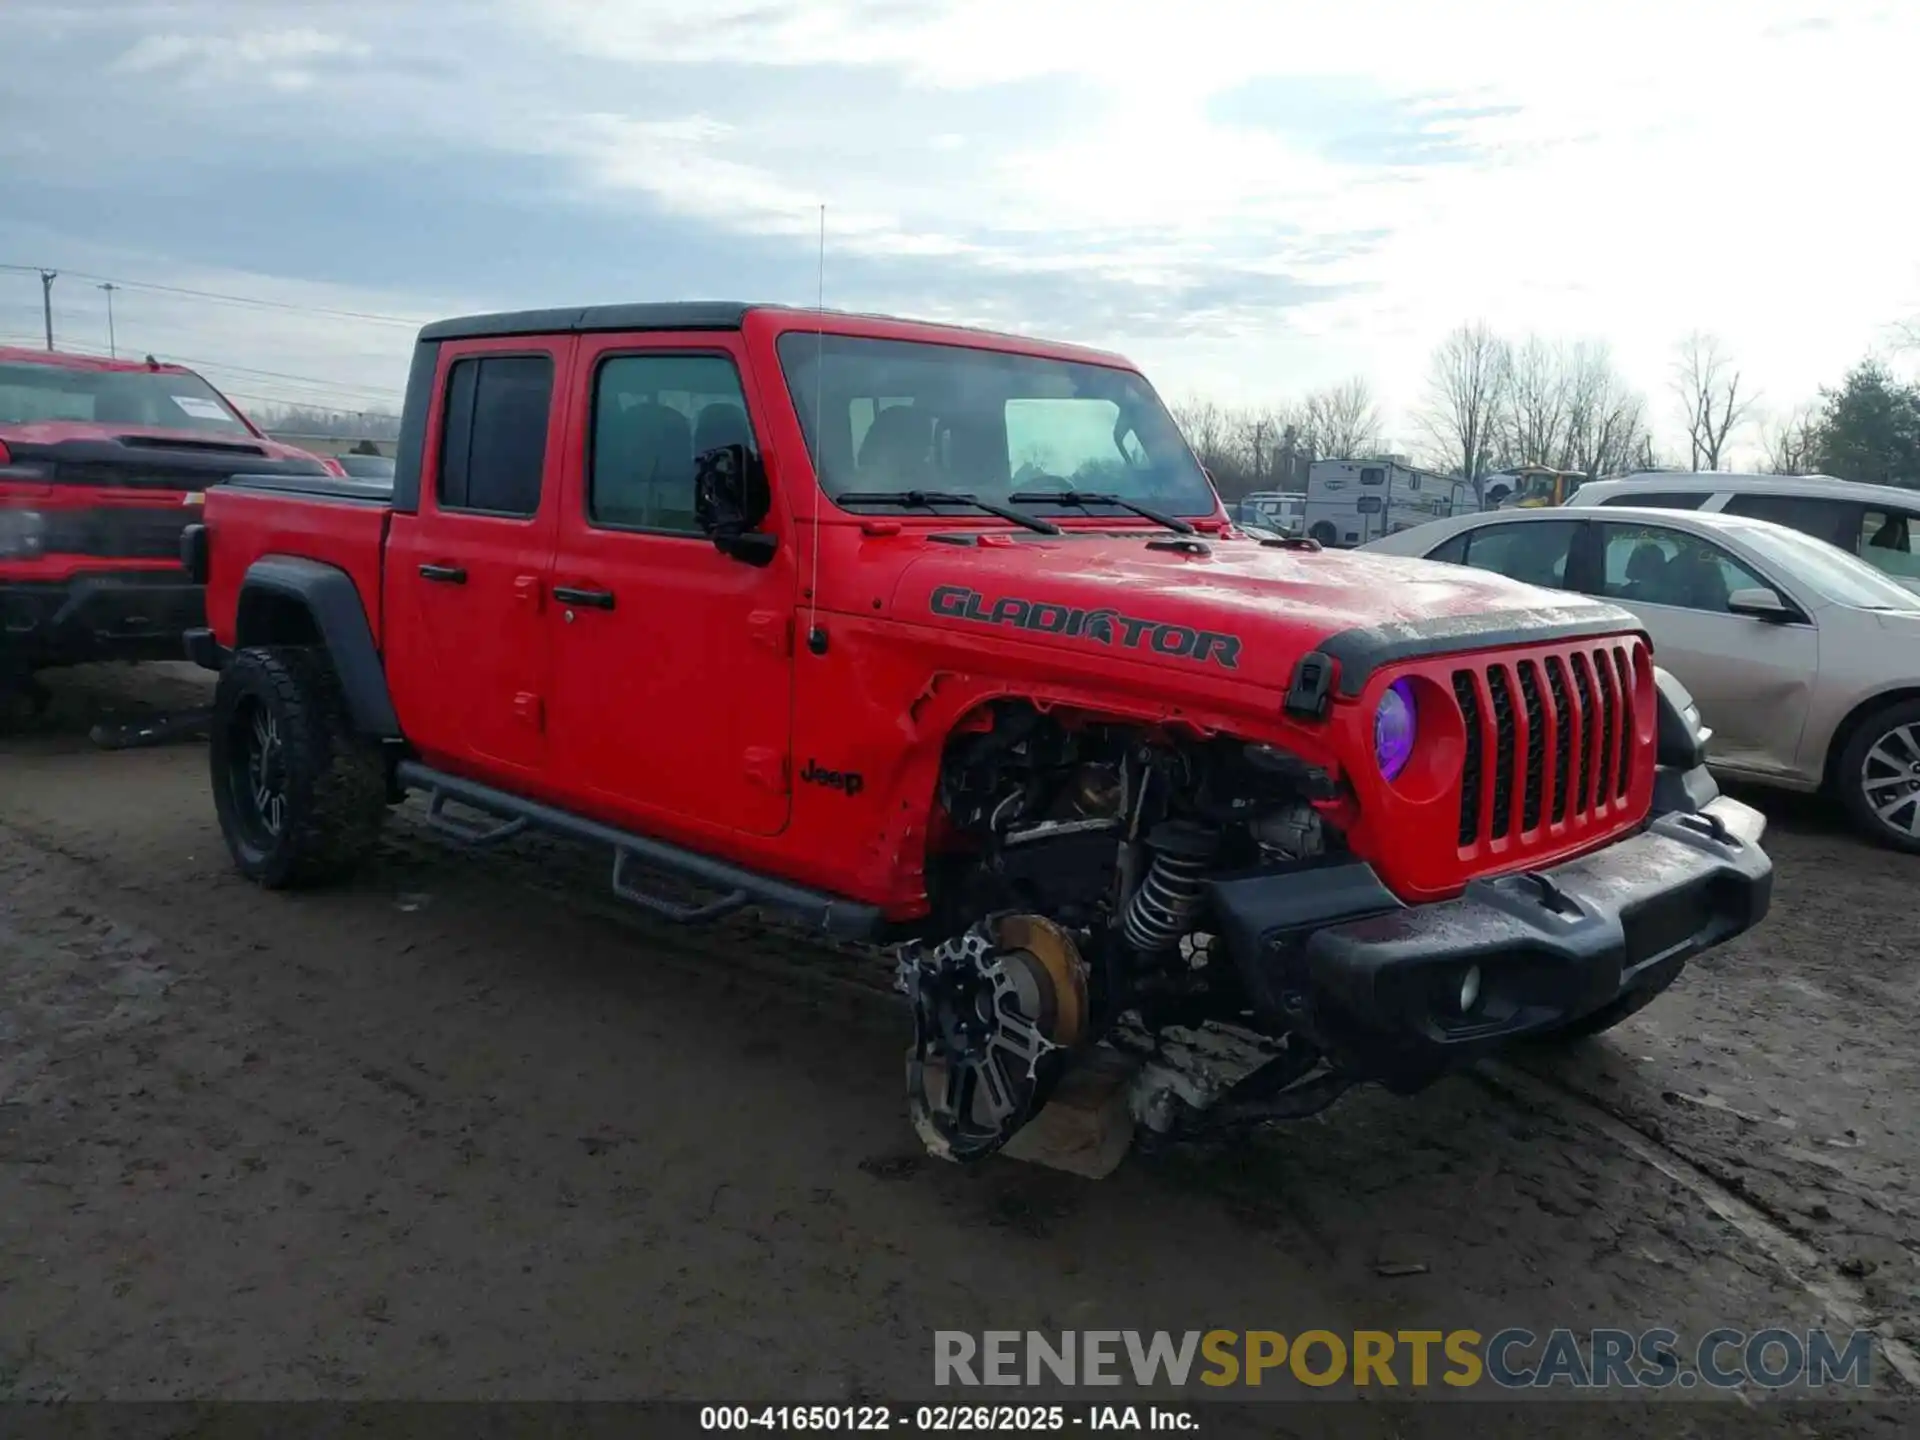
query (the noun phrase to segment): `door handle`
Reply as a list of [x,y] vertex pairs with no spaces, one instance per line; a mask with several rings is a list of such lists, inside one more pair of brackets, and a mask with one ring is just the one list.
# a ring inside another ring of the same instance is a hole
[[423,564],[418,567],[418,573],[422,578],[436,582],[456,584],[466,584],[467,574],[464,568],[455,566],[434,564]]
[[598,589],[555,586],[553,592],[554,598],[562,603],[607,610],[615,609],[615,597],[612,591]]

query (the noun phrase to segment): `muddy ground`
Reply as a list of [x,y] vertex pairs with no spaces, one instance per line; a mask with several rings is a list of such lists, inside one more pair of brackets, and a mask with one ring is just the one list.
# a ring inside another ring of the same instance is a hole
[[[87,727],[203,695],[196,671],[73,671],[46,722],[0,741],[0,1394],[16,1397],[537,1397],[825,1400],[930,1394],[933,1329],[1497,1328],[1875,1326],[1890,1342],[1875,1371],[1887,1393],[1910,1393],[1920,1332],[1920,1113],[1915,1106],[1920,967],[1911,939],[1920,863],[1856,843],[1819,806],[1764,797],[1779,874],[1774,914],[1760,931],[1704,959],[1653,1009],[1578,1052],[1453,1079],[1410,1101],[1359,1092],[1327,1114],[1232,1149],[1140,1156],[1094,1183],[1000,1159],[970,1172],[920,1159],[901,1112],[902,1017],[859,964],[742,925],[695,936],[661,930],[603,900],[601,859],[533,840],[480,858],[453,853],[404,810],[361,879],[327,894],[265,895],[233,877],[212,816],[201,744],[103,753]],[[1704,1433],[1745,1433],[1756,1412],[1728,1402],[1683,1407]],[[1594,1421],[1594,1434],[1669,1427],[1670,1407]]]

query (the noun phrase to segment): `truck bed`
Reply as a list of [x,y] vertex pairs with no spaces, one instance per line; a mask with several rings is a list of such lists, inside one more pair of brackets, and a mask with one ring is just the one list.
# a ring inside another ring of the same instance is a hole
[[213,538],[206,596],[208,622],[222,643],[232,642],[240,587],[250,566],[265,555],[289,555],[336,566],[352,578],[376,641],[382,634],[382,563],[393,489],[383,482],[328,475],[249,475],[208,488],[204,520]]

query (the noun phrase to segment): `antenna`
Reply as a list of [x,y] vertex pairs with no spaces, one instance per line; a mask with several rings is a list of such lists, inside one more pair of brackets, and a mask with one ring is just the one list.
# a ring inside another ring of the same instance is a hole
[[[816,318],[816,353],[813,444],[816,457],[824,455],[824,438],[822,426],[822,410],[824,387],[824,270],[826,235],[826,204],[820,204]],[[824,485],[823,466],[816,462],[812,502],[812,573],[809,586],[808,648],[816,655],[825,653],[828,638],[817,622],[819,564],[822,545],[821,526],[821,493]]]

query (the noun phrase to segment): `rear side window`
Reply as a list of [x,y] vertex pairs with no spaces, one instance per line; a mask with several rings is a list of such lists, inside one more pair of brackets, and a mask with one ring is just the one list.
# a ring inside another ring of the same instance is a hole
[[1566,588],[1570,552],[1579,528],[1579,521],[1541,521],[1491,525],[1469,532],[1464,561],[1469,566],[1498,573],[1533,585],[1555,589]]
[[1855,519],[1856,507],[1844,501],[1799,496],[1758,493],[1739,493],[1731,496],[1724,507],[1724,513],[1770,521],[1835,544],[1851,551],[1856,549],[1859,533]]
[[457,361],[450,371],[444,412],[437,496],[441,508],[523,517],[535,514],[539,508],[553,384],[553,362],[549,356],[477,356]]
[[1436,561],[1453,564],[1464,564],[1471,531],[1464,531],[1448,540],[1427,554],[1426,558]]
[[757,454],[738,373],[730,358],[707,354],[678,353],[614,356],[600,364],[595,386],[588,496],[589,519],[598,526],[701,535],[695,508],[695,461],[703,451],[738,442]]
[[1611,497],[1602,502],[1604,506],[1624,506],[1684,510],[1698,510],[1710,496],[1708,493],[1657,492],[1653,493],[1630,493]]

